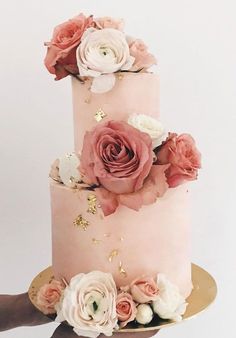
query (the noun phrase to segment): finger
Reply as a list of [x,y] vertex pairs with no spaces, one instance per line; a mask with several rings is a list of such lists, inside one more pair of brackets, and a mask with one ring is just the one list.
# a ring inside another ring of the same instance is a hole
[[51,337],[52,338],[79,338],[77,334],[74,332],[72,328],[66,325],[62,324],[58,326]]

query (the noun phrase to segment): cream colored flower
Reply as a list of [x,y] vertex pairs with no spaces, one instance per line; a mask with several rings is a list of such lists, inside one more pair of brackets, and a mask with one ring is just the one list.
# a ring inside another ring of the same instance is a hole
[[153,117],[143,114],[133,114],[129,117],[128,122],[129,124],[139,130],[148,134],[151,138],[153,142],[153,149],[161,145],[163,141],[167,139],[167,134],[162,124],[159,120],[153,118]]
[[172,284],[166,277],[164,274],[159,274],[157,279],[157,283],[159,290],[158,298],[152,304],[154,312],[162,319],[167,319],[172,320],[177,322],[182,320],[182,315],[185,313],[187,305],[184,298],[180,293],[176,285]]
[[116,302],[117,292],[116,286],[111,274],[97,271],[94,271],[87,274],[80,274],[71,279],[69,286],[65,290],[63,299],[61,305],[61,309],[58,313],[57,320],[62,321],[66,320],[74,329],[77,334],[81,336],[94,338],[98,337],[101,333],[107,336],[111,336],[114,329],[117,325]]
[[148,324],[152,321],[153,317],[153,312],[151,308],[148,304],[140,304],[137,308],[136,321],[141,324],[144,325]]
[[[132,66],[135,59],[130,54],[129,46],[126,40],[126,37],[124,33],[114,28],[107,28],[100,30],[96,30],[91,28],[84,33],[81,43],[77,49],[77,60],[80,76],[99,77],[105,74],[112,74],[121,70],[129,70]],[[110,78],[108,84],[113,84]],[[96,93],[96,88],[93,84],[93,88]],[[107,92],[110,88],[105,88]],[[96,81],[97,85],[98,81]]]
[[72,188],[76,187],[76,183],[77,183],[81,180],[81,176],[78,168],[80,164],[80,161],[78,157],[75,153],[69,153],[59,159],[58,168],[59,166],[59,176],[61,180],[67,187]]

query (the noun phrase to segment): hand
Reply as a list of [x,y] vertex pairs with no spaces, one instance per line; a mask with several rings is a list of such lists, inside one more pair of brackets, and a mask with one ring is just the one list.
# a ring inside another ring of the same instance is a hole
[[45,324],[51,322],[51,320],[34,307],[29,298],[27,293],[17,295],[0,295],[0,332],[11,329],[21,326],[33,326]]
[[[84,337],[79,337],[78,335],[74,333],[72,328],[68,326],[62,324],[58,326],[58,327],[55,331],[51,337],[52,338],[82,338]],[[133,333],[113,333],[115,334],[111,337],[118,338],[145,338],[154,337],[155,334],[157,334],[158,330],[154,331],[152,331]],[[106,338],[106,336],[102,335],[100,335],[99,338]]]

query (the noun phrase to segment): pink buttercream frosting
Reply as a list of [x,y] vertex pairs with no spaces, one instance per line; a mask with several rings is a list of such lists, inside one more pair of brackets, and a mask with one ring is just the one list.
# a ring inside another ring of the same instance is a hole
[[[164,273],[173,283],[177,285],[184,296],[190,295],[191,287],[190,234],[188,212],[188,194],[186,185],[173,189],[169,189],[164,196],[158,199],[157,203],[142,208],[139,212],[120,206],[115,213],[104,218],[103,213],[99,205],[99,197],[96,192],[69,189],[58,183],[52,181],[51,188],[52,228],[53,264],[54,273],[56,278],[64,278],[69,282],[72,277],[81,272],[85,273],[95,270],[111,272],[116,283],[117,287],[128,285],[139,276],[146,275],[156,278],[158,271]],[[88,213],[88,197],[92,194],[97,197],[97,214]],[[80,215],[86,222],[85,231],[82,226],[73,224]],[[111,253],[117,250],[117,255],[110,259]],[[125,273],[121,273],[121,266]]]

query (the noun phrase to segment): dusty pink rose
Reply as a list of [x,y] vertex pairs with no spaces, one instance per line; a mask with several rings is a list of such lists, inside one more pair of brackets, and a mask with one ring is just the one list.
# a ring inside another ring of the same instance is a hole
[[138,130],[125,122],[115,121],[111,121],[97,125],[92,132],[87,132],[84,138],[84,142],[81,157],[81,171],[92,184],[101,184],[107,191],[117,194],[122,194],[135,192],[141,189],[145,180],[149,174],[152,166],[153,160],[152,141],[149,135]]
[[109,17],[100,17],[102,18],[98,18],[94,19],[95,25],[96,28],[101,29],[108,28],[112,28],[117,29],[123,31],[124,27],[124,20],[122,19],[116,19]]
[[143,69],[147,69],[156,64],[157,64],[157,60],[156,59],[153,55],[148,52],[148,47],[144,44],[145,43],[141,40],[138,39],[133,41],[129,44],[130,50],[130,55],[134,57],[135,58],[135,62],[134,63],[131,70],[133,71],[137,71]]
[[158,289],[157,284],[154,279],[153,277],[141,277],[143,278],[138,278],[133,281],[130,286],[130,292],[132,296],[135,301],[142,304],[157,300],[159,290]]
[[59,80],[65,77],[71,73],[74,74],[78,74],[78,70],[76,58],[76,50],[81,41],[81,38],[86,29],[93,25],[93,16],[86,17],[82,14],[79,15],[70,20],[59,25],[54,29],[53,36],[51,42],[45,44],[48,48],[47,54],[45,60],[45,64],[49,72],[56,75],[56,80]]
[[127,324],[135,319],[137,312],[136,304],[134,302],[132,297],[129,293],[125,292],[120,292],[122,293],[118,294],[116,302],[116,311],[118,319],[120,323],[119,327],[120,326],[122,328],[126,326]]
[[55,305],[59,303],[59,302],[64,289],[64,287],[62,283],[58,281],[54,280],[49,284],[46,284],[40,288],[40,289],[37,295],[37,304],[38,306],[44,314],[51,314],[56,313]]
[[169,186],[170,187],[176,187],[186,181],[191,181],[197,179],[198,173],[198,169],[201,168],[201,155],[196,147],[194,139],[190,135],[186,134],[178,135],[173,133],[169,135],[167,140],[158,150],[156,155],[158,164],[170,164],[169,168],[165,172]]

